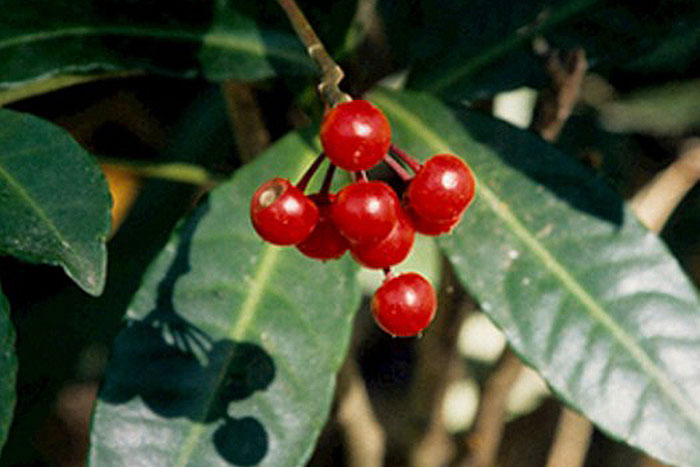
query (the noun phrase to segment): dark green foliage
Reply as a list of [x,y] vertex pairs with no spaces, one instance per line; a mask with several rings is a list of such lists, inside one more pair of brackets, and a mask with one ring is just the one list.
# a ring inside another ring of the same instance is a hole
[[17,360],[15,355],[14,346],[15,336],[9,313],[9,306],[5,297],[0,288],[0,447],[3,445],[7,437],[9,427],[13,417],[13,411],[16,399],[15,390],[15,386],[17,367]]
[[93,160],[64,130],[35,117],[6,110],[0,110],[0,220],[0,253],[13,255],[26,260],[61,265],[69,276],[88,293],[99,296],[105,283],[106,259],[105,241],[110,227],[109,209],[110,198],[103,175]]

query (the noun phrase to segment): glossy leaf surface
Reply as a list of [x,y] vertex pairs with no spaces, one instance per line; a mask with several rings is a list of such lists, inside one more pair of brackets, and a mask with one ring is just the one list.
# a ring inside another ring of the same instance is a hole
[[10,318],[9,304],[3,294],[2,289],[0,289],[0,450],[6,439],[13,414],[14,407],[16,399],[15,386],[17,367],[17,362],[14,345],[15,341],[14,331]]
[[281,248],[264,243],[253,231],[248,214],[251,195],[262,182],[277,175],[297,180],[319,150],[305,136],[295,133],[281,140],[264,155],[238,171],[231,181],[218,186],[177,232],[151,266],[127,313],[127,324],[116,339],[106,378],[93,418],[90,459],[92,465],[287,465],[301,465],[310,454],[328,413],[334,388],[335,374],[343,360],[350,335],[352,318],[359,302],[359,287],[355,278],[356,269],[349,258],[323,263],[304,258],[295,248]]
[[104,287],[106,262],[105,240],[110,228],[110,197],[104,176],[89,154],[84,150],[62,129],[36,117],[7,110],[0,110],[0,253],[13,255],[29,261],[61,265],[66,272],[79,286],[92,295],[99,295]]
[[484,311],[503,329],[516,352],[543,375],[554,391],[569,404],[583,413],[605,431],[673,465],[697,465],[700,461],[700,370],[700,304],[695,290],[663,243],[639,224],[612,190],[584,168],[532,134],[463,109],[456,111],[425,95],[378,92],[369,97],[390,116],[394,138],[401,147],[423,158],[432,153],[450,152],[463,156],[474,170],[478,182],[476,199],[453,234],[438,241],[463,283],[478,299]]
[[314,70],[298,40],[292,33],[261,26],[255,20],[239,11],[242,7],[230,1],[184,0],[169,2],[155,0],[139,1],[98,0],[58,1],[35,0],[9,0],[2,3],[3,13],[0,18],[0,85],[6,86],[61,73],[80,73],[119,70],[143,70],[187,77],[202,75],[209,79],[219,80],[227,78],[254,80],[279,74],[310,74]]

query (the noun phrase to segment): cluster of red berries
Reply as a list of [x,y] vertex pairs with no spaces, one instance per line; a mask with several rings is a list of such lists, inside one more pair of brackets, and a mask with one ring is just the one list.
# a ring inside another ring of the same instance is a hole
[[[469,167],[460,158],[447,154],[435,155],[422,164],[391,144],[391,130],[388,120],[378,108],[363,100],[355,100],[338,105],[327,112],[321,126],[320,135],[323,151],[295,186],[287,179],[275,178],[266,182],[258,188],[251,201],[250,212],[253,227],[264,240],[277,245],[295,245],[302,254],[320,260],[339,259],[348,249],[356,261],[364,267],[384,270],[386,279],[374,295],[371,306],[374,318],[381,328],[394,336],[412,336],[421,332],[433,319],[437,305],[436,293],[430,283],[419,274],[410,273],[393,276],[390,268],[404,260],[413,246],[415,232],[430,235],[439,235],[453,230],[474,196],[475,182]],[[369,181],[365,172],[383,160],[407,183],[402,204],[393,188],[381,181]],[[307,184],[325,158],[330,161],[320,192],[308,196],[304,194]],[[336,167],[352,172],[356,181],[344,187],[336,194],[330,192],[331,181]],[[416,174],[410,175],[406,167]]]

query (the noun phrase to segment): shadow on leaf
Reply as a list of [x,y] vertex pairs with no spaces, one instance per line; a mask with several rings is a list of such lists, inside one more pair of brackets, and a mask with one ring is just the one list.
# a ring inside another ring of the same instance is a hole
[[165,276],[158,286],[156,305],[142,320],[130,320],[116,339],[104,387],[99,396],[102,402],[115,405],[126,403],[138,396],[148,408],[158,415],[166,418],[185,417],[196,423],[219,424],[213,435],[213,442],[220,456],[235,465],[252,465],[261,461],[268,449],[268,435],[262,424],[253,417],[234,418],[228,415],[229,404],[249,398],[254,392],[265,390],[275,378],[275,367],[272,358],[258,345],[245,342],[236,342],[229,339],[214,340],[176,311],[173,299],[176,281],[190,271],[189,255],[192,236],[198,223],[207,211],[205,203],[180,232],[180,242],[176,255]]
[[492,150],[500,157],[502,161],[544,187],[573,208],[619,227],[623,221],[623,200],[603,178],[583,166],[577,161],[553,149],[551,145],[531,132],[518,129],[502,121],[473,112],[461,112],[460,119],[472,137]]

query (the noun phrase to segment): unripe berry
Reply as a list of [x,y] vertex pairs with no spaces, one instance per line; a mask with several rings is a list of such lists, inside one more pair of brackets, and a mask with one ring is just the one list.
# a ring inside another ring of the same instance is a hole
[[371,304],[372,312],[376,322],[383,330],[392,335],[403,337],[413,336],[423,331],[433,319],[437,306],[437,296],[431,284],[421,275],[414,273],[406,273],[386,280],[374,294]]
[[409,254],[413,245],[415,234],[410,218],[400,208],[397,213],[398,221],[395,227],[385,238],[374,244],[361,244],[352,246],[351,251],[353,258],[364,267],[376,269],[383,269],[397,264],[403,261]]
[[341,168],[350,171],[368,170],[382,160],[389,148],[391,140],[390,124],[382,112],[366,100],[355,100],[334,106],[325,116],[320,129],[320,138],[325,153],[332,163]]
[[331,205],[331,217],[339,230],[352,244],[366,244],[375,243],[385,238],[392,230],[398,221],[397,216],[397,211],[400,207],[400,203],[393,189],[387,183],[376,181],[359,181],[346,186],[338,193],[336,201]]
[[259,235],[268,242],[278,245],[294,245],[304,240],[311,233],[319,219],[319,213],[315,204],[300,190],[294,186],[287,179],[275,178],[262,184],[256,191],[252,198],[250,206],[250,215],[253,226]]
[[340,233],[330,217],[330,208],[336,197],[334,194],[324,194],[319,193],[308,196],[316,205],[319,211],[319,220],[311,234],[303,241],[297,245],[298,250],[305,255],[314,259],[325,260],[340,258],[349,247],[349,243]]
[[466,163],[456,156],[445,154],[441,154],[432,157],[426,161],[410,183],[405,193],[405,199],[410,209],[420,218],[429,222],[444,222],[458,218],[472,201],[475,191],[475,180],[471,171]]

